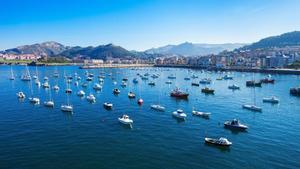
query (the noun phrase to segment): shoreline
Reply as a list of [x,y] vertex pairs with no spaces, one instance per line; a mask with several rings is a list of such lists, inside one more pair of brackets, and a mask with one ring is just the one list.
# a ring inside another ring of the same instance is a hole
[[99,65],[85,65],[78,67],[81,69],[90,69],[105,68],[126,68],[141,67],[154,67],[154,64],[103,64]]
[[285,74],[300,75],[300,68],[299,70],[293,69],[270,69],[252,68],[207,68],[199,66],[180,65],[179,65],[154,65],[154,67],[164,67],[177,68],[181,68],[198,69],[214,71],[229,71],[246,72],[264,73],[273,74]]

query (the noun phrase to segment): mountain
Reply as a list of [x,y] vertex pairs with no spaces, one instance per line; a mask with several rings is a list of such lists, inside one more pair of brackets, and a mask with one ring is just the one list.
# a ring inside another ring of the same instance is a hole
[[243,47],[240,49],[252,49],[269,48],[277,47],[294,46],[299,46],[300,44],[300,31],[293,31],[295,32],[290,32],[282,34],[277,36],[273,36],[262,39],[259,41],[249,45]]
[[40,56],[54,56],[64,51],[69,48],[59,43],[52,41],[48,41],[50,42],[39,43],[31,45],[27,45],[21,46],[3,51],[2,53],[17,54],[34,54]]
[[70,58],[77,56],[89,57],[93,59],[102,59],[106,60],[108,58],[125,58],[138,57],[139,54],[137,53],[131,52],[119,46],[117,46],[112,44],[108,44],[106,45],[100,45],[96,47],[88,46],[90,47],[83,47],[75,46],[77,47],[72,47],[60,53],[59,55],[64,56]]
[[200,55],[217,54],[225,50],[229,50],[230,51],[241,47],[245,45],[246,44],[238,43],[216,44],[197,44],[187,42],[177,45],[169,45],[157,48],[153,48],[145,51],[146,53],[153,54],[170,54],[183,55],[187,56]]

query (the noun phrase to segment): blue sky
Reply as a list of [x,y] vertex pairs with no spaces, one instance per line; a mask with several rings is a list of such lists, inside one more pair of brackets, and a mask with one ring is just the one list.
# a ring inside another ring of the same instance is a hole
[[186,41],[196,43],[230,43],[234,42],[251,43],[265,37],[295,30],[300,30],[300,0],[117,0],[33,0],[1,0],[0,31],[0,50],[15,47],[20,45],[36,43],[46,41],[56,41],[66,45],[94,46],[102,44],[111,43],[122,46],[130,50],[141,50],[171,44],[178,44]]

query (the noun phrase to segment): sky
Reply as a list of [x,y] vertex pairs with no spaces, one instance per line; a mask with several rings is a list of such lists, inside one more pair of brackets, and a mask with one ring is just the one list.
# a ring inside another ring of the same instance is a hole
[[215,44],[224,43],[251,43],[259,40],[265,37],[276,35],[291,31],[300,30],[300,0],[63,0],[1,0],[0,5],[0,50],[11,48],[22,45],[32,44],[47,41],[55,41],[70,46],[96,46],[109,43],[121,46],[129,50],[136,50],[140,51],[154,47],[158,47],[170,44],[177,44],[185,42],[200,43],[211,43]]

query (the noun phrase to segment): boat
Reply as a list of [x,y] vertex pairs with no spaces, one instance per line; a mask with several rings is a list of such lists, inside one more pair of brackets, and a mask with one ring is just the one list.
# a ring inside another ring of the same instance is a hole
[[71,105],[61,105],[61,110],[65,112],[73,112],[73,106]]
[[122,81],[121,86],[122,87],[126,87],[127,85],[128,84],[124,81]]
[[139,98],[137,102],[139,104],[137,105],[142,105],[144,101],[143,100],[142,98]]
[[227,139],[223,137],[222,137],[218,139],[211,138],[205,137],[205,143],[211,144],[219,146],[231,146],[232,144],[233,143],[227,140],[229,139]]
[[33,75],[33,79],[38,79],[38,76],[37,75]]
[[164,82],[167,84],[172,84],[172,81],[166,81],[168,82]]
[[119,94],[120,92],[120,90],[116,88],[113,90],[114,95],[115,94]]
[[67,83],[71,83],[72,81],[73,80],[69,79],[68,78]]
[[174,97],[182,99],[187,99],[189,95],[189,94],[182,91],[178,88],[175,88],[170,94],[171,97]]
[[233,80],[233,77],[229,75],[226,75],[222,78],[225,80]]
[[22,75],[21,78],[22,81],[31,81],[31,78],[29,70],[27,65],[26,64],[25,70],[25,74]]
[[94,95],[92,94],[88,94],[90,95],[86,96],[86,98],[88,101],[93,103],[96,102],[96,99]]
[[248,109],[248,110],[261,112],[262,110],[262,108],[255,105],[252,105],[246,104],[242,106],[244,109]]
[[80,85],[85,88],[88,86],[88,83],[84,82]]
[[249,87],[261,87],[262,82],[257,82],[253,80],[249,81],[246,81],[246,86]]
[[274,84],[275,82],[275,80],[267,77],[268,78],[261,79],[260,82],[265,83],[270,83]]
[[50,100],[51,101],[45,101],[44,104],[46,107],[54,107],[54,102]]
[[193,115],[205,118],[210,118],[208,117],[212,114],[211,113],[207,112],[202,112],[193,110],[192,113]]
[[79,82],[77,81],[73,84],[76,86],[80,85],[79,84]]
[[101,90],[102,88],[102,86],[100,84],[96,83],[95,85],[94,83],[93,89],[96,90]]
[[49,79],[46,75],[44,78],[44,81],[48,81]]
[[24,93],[23,92],[19,92],[16,94],[18,98],[23,99],[26,97]]
[[40,99],[36,97],[30,97],[29,100],[31,103],[36,104],[40,104]]
[[81,79],[81,77],[79,76],[76,78],[79,82]]
[[134,93],[133,92],[129,92],[128,94],[128,98],[135,98],[136,97]]
[[43,88],[49,88],[50,86],[48,82],[44,82],[43,84]]
[[198,78],[198,76],[194,74],[191,76],[193,79]]
[[87,76],[86,81],[92,81],[94,79],[92,77],[88,77]]
[[190,84],[193,86],[199,86],[199,83],[193,82]]
[[108,109],[112,109],[113,105],[112,103],[106,102],[104,103],[103,104],[104,108]]
[[148,83],[148,85],[153,86],[155,86],[155,82],[152,81]]
[[240,89],[240,87],[234,84],[227,87],[229,88],[227,89],[238,90]]
[[233,129],[245,130],[248,129],[248,126],[245,125],[240,123],[239,120],[235,119],[232,120],[228,121],[225,121],[224,123],[224,127],[228,128]]
[[158,104],[153,104],[152,106],[151,104],[151,109],[159,111],[165,111],[165,107],[162,106]]
[[294,87],[296,88],[291,88],[290,90],[290,94],[294,96],[300,96],[300,87]]
[[39,88],[41,86],[41,82],[37,79],[36,78],[35,83]]
[[154,79],[160,77],[158,75],[154,74],[150,77],[152,77]]
[[11,74],[10,75],[9,80],[15,80],[15,77],[13,71],[12,66],[10,66],[11,70]]
[[85,94],[86,93],[82,90],[81,90],[77,92],[77,95],[81,97],[83,97]]
[[211,79],[207,78],[203,78],[205,79],[202,79],[198,82],[201,84],[210,84],[211,83]]
[[124,78],[121,80],[127,82],[128,80],[128,78]]
[[122,115],[122,116],[118,118],[119,122],[126,125],[132,125],[133,122],[134,121],[130,119],[128,115]]
[[65,93],[71,94],[72,92],[73,91],[69,88],[68,87],[65,91]]
[[134,84],[137,84],[138,82],[137,78],[134,78],[133,81]]
[[176,76],[172,75],[170,75],[169,74],[168,79],[176,79]]
[[201,88],[201,92],[207,94],[214,94],[214,89],[211,89],[207,87],[206,87],[202,89]]
[[190,80],[190,78],[189,77],[185,77],[184,80]]
[[279,103],[279,99],[274,96],[267,98],[263,98],[263,102],[271,103],[275,104]]
[[223,80],[223,77],[217,77],[216,80]]
[[57,90],[55,91],[59,90],[59,86],[58,85],[54,85],[53,88],[53,90]]
[[103,78],[99,78],[99,81],[100,83],[104,83],[104,79]]
[[178,110],[173,112],[172,115],[177,118],[179,119],[183,119],[184,120],[187,116],[183,111],[182,109],[178,109]]

